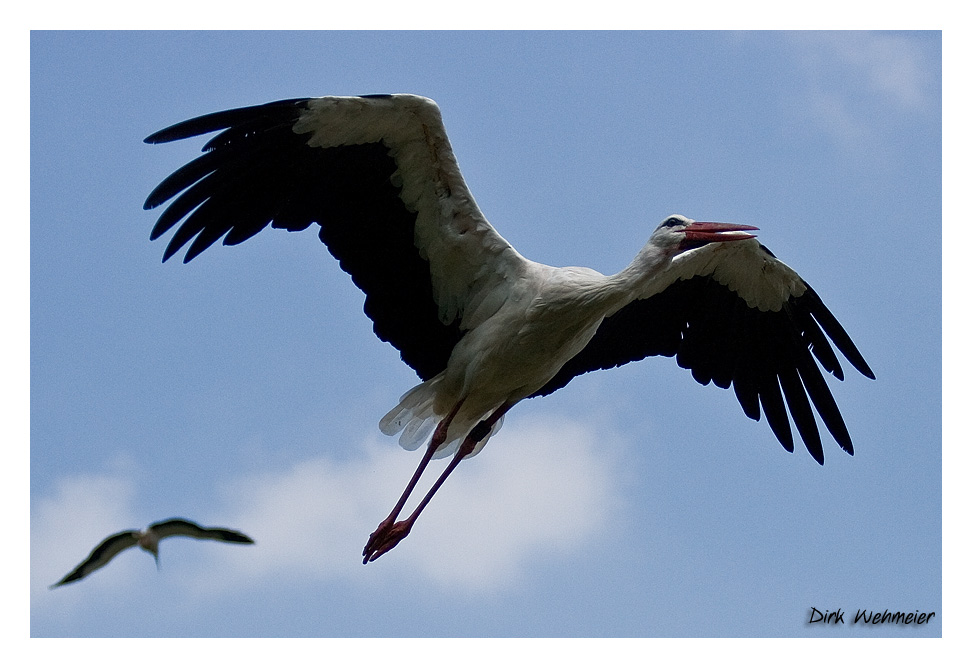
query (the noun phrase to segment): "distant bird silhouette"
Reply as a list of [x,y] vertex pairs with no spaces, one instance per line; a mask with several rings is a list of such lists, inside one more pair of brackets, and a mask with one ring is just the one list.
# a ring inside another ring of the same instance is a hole
[[247,544],[254,544],[253,540],[244,534],[233,530],[216,527],[202,527],[188,520],[180,518],[172,518],[152,524],[143,530],[127,530],[111,535],[94,548],[88,557],[60,581],[48,588],[52,589],[79,580],[108,564],[117,554],[136,545],[153,555],[158,566],[158,544],[161,539],[171,536],[184,536],[198,539]]

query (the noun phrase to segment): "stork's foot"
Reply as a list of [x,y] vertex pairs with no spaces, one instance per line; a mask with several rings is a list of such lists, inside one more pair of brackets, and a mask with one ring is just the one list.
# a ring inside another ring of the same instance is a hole
[[414,522],[409,520],[393,522],[386,518],[371,535],[363,551],[363,563],[366,564],[376,559],[393,548],[403,539],[407,536]]

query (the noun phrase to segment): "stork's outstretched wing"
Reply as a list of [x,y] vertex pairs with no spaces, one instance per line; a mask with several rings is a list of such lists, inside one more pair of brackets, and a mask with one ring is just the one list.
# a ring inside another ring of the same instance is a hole
[[136,530],[127,530],[111,535],[94,548],[87,558],[83,561],[73,570],[58,582],[50,586],[51,589],[83,578],[106,565],[119,553],[138,544],[140,531]]
[[157,534],[160,539],[171,536],[184,536],[199,539],[251,544],[255,542],[250,537],[238,531],[217,527],[203,527],[193,522],[180,518],[173,518],[149,525],[149,529]]
[[782,446],[792,453],[794,445],[786,408],[813,458],[822,464],[824,455],[811,403],[840,447],[853,455],[853,446],[842,417],[818,365],[842,381],[844,374],[828,338],[856,369],[871,379],[875,376],[846,332],[809,285],[756,240],[710,245],[677,256],[668,270],[656,278],[644,295],[603,320],[593,339],[533,396],[546,395],[566,385],[573,377],[594,370],[610,368],[655,355],[675,356],[679,365],[692,371],[693,377],[704,386],[710,382],[726,390],[731,385],[746,415],[759,421],[761,409]]
[[321,239],[366,296],[365,312],[373,321],[376,335],[399,349],[403,360],[425,380],[442,371],[457,340],[500,307],[498,284],[521,275],[526,262],[485,220],[462,178],[435,102],[412,94],[287,100],[211,114],[174,125],[148,137],[146,143],[163,143],[220,130],[204,147],[205,154],[168,176],[146,199],[147,210],[176,197],[161,215],[150,236],[157,239],[182,221],[165,250],[164,261],[191,241],[183,261],[188,262],[219,239],[228,245],[241,243],[268,226],[297,231],[319,223]]

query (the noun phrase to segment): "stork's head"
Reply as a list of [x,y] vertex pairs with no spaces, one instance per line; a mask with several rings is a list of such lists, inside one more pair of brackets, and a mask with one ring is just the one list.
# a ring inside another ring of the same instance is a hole
[[652,235],[650,242],[675,254],[710,243],[736,241],[754,238],[754,235],[746,233],[758,229],[757,227],[730,223],[698,222],[678,214],[674,214],[666,218],[656,229]]

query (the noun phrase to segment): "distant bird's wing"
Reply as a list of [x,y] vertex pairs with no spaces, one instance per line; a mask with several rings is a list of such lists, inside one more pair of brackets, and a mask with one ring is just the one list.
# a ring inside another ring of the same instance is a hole
[[94,548],[87,558],[61,580],[49,588],[54,588],[83,578],[106,565],[119,553],[138,544],[140,532],[136,530],[127,530],[115,534],[107,538]]
[[150,525],[149,529],[156,533],[160,539],[171,536],[184,536],[199,539],[251,544],[255,542],[251,538],[240,532],[218,527],[203,527],[193,522],[180,518],[173,518]]
[[205,154],[172,173],[146,198],[145,209],[154,208],[174,198],[157,221],[150,238],[156,239],[178,225],[162,257],[165,261],[191,240],[184,261],[188,262],[222,237],[225,245],[239,244],[268,226],[295,231],[320,224],[320,238],[366,296],[364,311],[373,320],[375,335],[397,347],[404,361],[425,380],[444,370],[452,350],[462,335],[498,310],[509,291],[496,288],[521,276],[529,265],[487,221],[476,204],[460,172],[434,101],[409,94],[288,100],[214,113],[173,125],[146,138],[147,143],[169,142],[220,130],[204,147]]
[[670,268],[654,279],[643,295],[604,320],[588,345],[562,367],[559,373],[533,396],[550,394],[584,372],[610,368],[655,355],[675,356],[679,365],[690,370],[698,383],[733,389],[746,415],[757,421],[760,417],[760,405],[780,443],[791,453],[794,447],[786,406],[811,455],[822,465],[823,453],[811,402],[840,447],[853,455],[853,445],[838,408],[817,364],[842,381],[843,372],[828,337],[859,372],[873,380],[874,374],[846,332],[810,286],[755,239],[727,244],[710,244],[675,257]]

